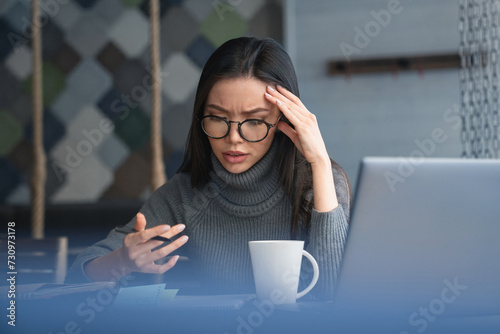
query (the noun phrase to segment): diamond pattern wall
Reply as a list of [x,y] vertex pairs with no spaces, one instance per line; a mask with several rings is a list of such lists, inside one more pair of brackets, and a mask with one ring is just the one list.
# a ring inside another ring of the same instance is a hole
[[84,57],[92,57],[104,46],[107,41],[108,37],[106,33],[106,23],[99,17],[90,13],[86,13],[78,17],[78,21],[67,31],[66,38],[68,44],[79,53],[78,54]]
[[30,75],[32,71],[32,52],[30,48],[24,45],[17,48],[17,52],[13,52],[7,57],[6,61],[6,65],[10,70],[13,75],[19,80],[22,81]]
[[149,28],[148,21],[144,15],[137,9],[130,9],[125,11],[121,17],[111,28],[109,32],[109,37],[123,52],[127,57],[137,57],[149,44]]
[[[44,103],[44,146],[47,152],[47,175],[46,194],[48,203],[77,202],[94,202],[102,199],[143,198],[149,194],[150,152],[150,117],[152,81],[150,71],[149,0],[68,0],[51,2],[51,6],[42,7],[43,17],[42,28]],[[278,1],[253,0],[249,1],[160,0],[160,10],[162,101],[162,120],[165,166],[168,177],[172,177],[181,162],[192,110],[195,89],[203,66],[212,52],[227,39],[248,35],[263,37],[270,36],[281,42],[281,9]],[[30,31],[30,1],[22,0],[0,1],[0,204],[28,204],[30,195],[29,179],[32,162],[32,108],[31,85],[33,73]]]
[[[44,62],[42,66],[43,78],[42,82],[43,86],[43,102],[44,106],[50,106],[58,96],[61,92],[65,86],[65,78],[63,73],[52,63],[48,62]],[[26,94],[31,96],[32,92],[32,75],[28,79],[23,82],[23,86]]]
[[166,74],[162,84],[162,88],[168,98],[175,103],[180,103],[184,101],[196,87],[201,71],[184,53],[177,52],[169,56],[162,68],[162,73]]
[[8,154],[13,148],[22,138],[22,128],[18,121],[6,111],[0,111],[0,156],[4,156]]
[[244,18],[234,10],[226,10],[226,6],[221,9],[216,7],[202,23],[200,28],[203,35],[215,46],[219,46],[227,40],[233,38],[243,35],[247,28],[247,24]]

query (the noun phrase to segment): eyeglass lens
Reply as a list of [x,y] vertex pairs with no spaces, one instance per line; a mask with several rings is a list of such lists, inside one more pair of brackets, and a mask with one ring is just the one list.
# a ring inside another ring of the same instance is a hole
[[[245,139],[249,141],[258,141],[264,139],[267,135],[269,130],[268,126],[264,121],[256,120],[247,120],[240,123],[240,135]],[[227,121],[218,117],[213,116],[209,116],[202,119],[202,126],[207,135],[214,138],[223,138],[228,134],[230,125]]]

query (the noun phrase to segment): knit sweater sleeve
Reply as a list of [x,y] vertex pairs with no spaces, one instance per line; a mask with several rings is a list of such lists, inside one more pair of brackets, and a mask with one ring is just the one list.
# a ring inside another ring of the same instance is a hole
[[[320,273],[318,281],[315,287],[311,292],[313,296],[318,299],[333,299],[335,289],[342,261],[344,245],[347,237],[351,198],[349,182],[341,167],[333,168],[334,180],[339,206],[330,212],[319,212],[314,209],[312,210],[309,235],[306,245],[306,250],[317,260]],[[313,270],[304,270],[301,272],[310,272]]]
[[[146,229],[162,224],[168,224],[172,226],[178,223],[184,223],[184,212],[182,209],[188,200],[189,194],[185,193],[191,188],[184,185],[190,179],[182,174],[178,174],[153,193],[153,194],[140,210],[145,216],[147,223]],[[91,282],[90,278],[85,274],[84,268],[87,263],[96,258],[105,255],[122,246],[125,235],[111,230],[105,239],[100,241],[89,247],[79,254],[69,269],[65,281],[68,283],[78,283]],[[135,224],[135,217],[126,224],[127,227],[134,228]],[[114,276],[120,276],[118,273]]]

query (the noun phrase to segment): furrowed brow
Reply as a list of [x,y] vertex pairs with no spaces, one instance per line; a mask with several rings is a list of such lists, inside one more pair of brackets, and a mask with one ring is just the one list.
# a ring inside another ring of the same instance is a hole
[[[268,108],[258,107],[253,109],[240,112],[243,114],[253,114],[261,112],[268,112],[271,110]],[[210,104],[205,107],[207,108],[211,108],[225,113],[229,113],[229,111],[222,107],[217,105],[211,104]]]

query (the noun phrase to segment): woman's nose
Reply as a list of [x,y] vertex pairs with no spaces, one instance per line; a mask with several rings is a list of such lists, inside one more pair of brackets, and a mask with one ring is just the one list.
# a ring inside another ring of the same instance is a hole
[[228,135],[226,136],[226,140],[228,140],[230,142],[239,142],[244,141],[239,132],[238,122],[231,122],[230,125],[230,129]]

